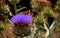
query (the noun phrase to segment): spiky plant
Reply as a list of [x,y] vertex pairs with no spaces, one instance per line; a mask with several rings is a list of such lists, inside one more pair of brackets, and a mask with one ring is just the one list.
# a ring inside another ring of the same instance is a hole
[[2,5],[0,10],[1,12],[5,12],[9,9],[8,5]]
[[35,19],[35,24],[39,25],[43,24],[43,17],[37,16]]
[[15,30],[13,30],[15,35],[17,36],[21,36],[21,37],[25,36],[29,36],[31,31],[30,29],[30,25],[29,25],[32,21],[32,17],[29,16],[25,14],[18,14],[14,16],[11,18],[11,20],[13,23],[15,28],[12,28]]
[[8,5],[3,5],[0,7],[1,9],[0,10],[0,14],[4,19],[6,22],[8,20],[8,16],[7,13],[9,12],[6,12],[10,10],[9,9]]
[[60,13],[60,0],[57,2],[56,8],[55,6],[55,11],[59,13]]
[[44,12],[42,13],[46,16],[51,16],[52,14],[52,9],[49,7],[44,7],[42,12]]
[[56,12],[60,12],[60,6],[56,6],[55,10]]

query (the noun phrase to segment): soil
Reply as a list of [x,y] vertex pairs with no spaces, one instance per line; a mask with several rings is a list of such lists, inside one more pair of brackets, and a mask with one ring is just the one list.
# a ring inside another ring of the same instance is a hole
[[[11,32],[12,30],[10,28],[10,24],[9,24],[5,22],[2,22],[1,20],[0,24],[1,22],[4,26],[5,27],[3,31],[2,30],[2,34],[8,38],[15,38],[15,34],[14,36]],[[0,38],[3,38],[1,36],[0,34]]]

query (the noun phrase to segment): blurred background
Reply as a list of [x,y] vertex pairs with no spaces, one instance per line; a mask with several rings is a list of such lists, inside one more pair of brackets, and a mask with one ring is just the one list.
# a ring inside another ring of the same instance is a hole
[[60,0],[0,0],[0,38],[60,38]]

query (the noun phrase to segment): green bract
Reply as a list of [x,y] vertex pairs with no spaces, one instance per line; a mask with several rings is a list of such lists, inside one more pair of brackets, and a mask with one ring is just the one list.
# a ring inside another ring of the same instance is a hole
[[52,15],[52,11],[51,8],[45,7],[44,7],[42,12],[44,12],[42,13],[46,16],[51,16]]

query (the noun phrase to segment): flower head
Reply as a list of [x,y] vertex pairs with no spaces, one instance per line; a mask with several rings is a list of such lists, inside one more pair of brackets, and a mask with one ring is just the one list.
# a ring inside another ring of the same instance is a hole
[[29,16],[24,14],[18,14],[14,16],[11,18],[11,21],[16,24],[20,24],[18,23],[22,24],[20,23],[25,24],[30,24],[28,23],[32,22],[32,17]]

